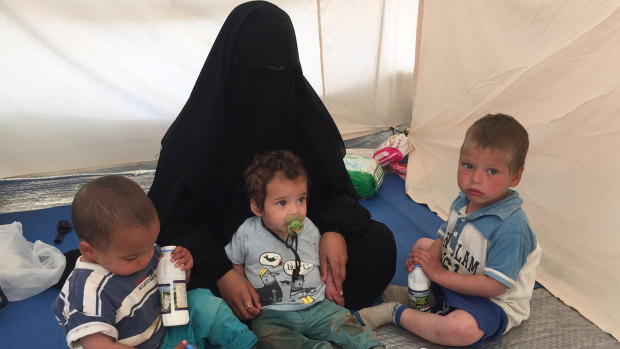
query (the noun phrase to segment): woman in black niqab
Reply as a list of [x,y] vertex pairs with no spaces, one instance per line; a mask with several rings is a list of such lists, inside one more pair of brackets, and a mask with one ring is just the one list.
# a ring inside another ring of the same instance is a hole
[[163,138],[161,151],[153,183],[148,194],[157,208],[161,226],[158,243],[164,245],[182,245],[190,250],[195,260],[189,288],[208,288],[225,299],[238,317],[248,319],[259,315],[255,306],[245,310],[247,304],[259,305],[259,297],[246,279],[234,270],[223,249],[243,220],[252,215],[244,188],[242,173],[256,153],[276,149],[289,149],[302,158],[309,172],[310,182],[307,213],[321,232],[321,273],[324,277],[329,262],[337,287],[341,286],[342,294],[327,291],[327,297],[354,309],[370,305],[391,280],[395,269],[396,249],[392,233],[385,225],[371,220],[368,212],[359,202],[342,160],[345,153],[344,143],[329,113],[302,73],[293,26],[287,14],[276,6],[266,1],[253,1],[237,6],[224,22],[186,104]]

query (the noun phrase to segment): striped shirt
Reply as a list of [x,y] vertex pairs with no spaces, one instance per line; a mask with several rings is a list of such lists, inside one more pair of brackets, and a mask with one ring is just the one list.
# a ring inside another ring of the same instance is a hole
[[128,276],[121,276],[114,274],[97,264],[83,262],[78,258],[75,267],[52,306],[53,313],[65,333],[68,346],[72,348],[81,348],[80,338],[96,333],[100,333],[110,336],[120,343],[137,348],[157,348],[165,335],[160,313],[160,303],[156,273],[158,259],[161,254],[161,248],[156,245],[154,255],[145,269]]

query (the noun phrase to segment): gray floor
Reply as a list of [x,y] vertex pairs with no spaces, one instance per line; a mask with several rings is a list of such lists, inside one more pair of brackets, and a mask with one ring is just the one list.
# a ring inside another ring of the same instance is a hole
[[[538,348],[542,349],[561,348],[620,348],[620,343],[610,335],[602,331],[591,322],[543,288],[539,288],[534,291],[531,303],[531,314],[529,319],[496,340],[487,342],[482,347],[488,349],[511,348]],[[428,349],[447,348],[429,342],[394,325],[385,325],[374,330],[380,339],[389,348],[424,348]]]

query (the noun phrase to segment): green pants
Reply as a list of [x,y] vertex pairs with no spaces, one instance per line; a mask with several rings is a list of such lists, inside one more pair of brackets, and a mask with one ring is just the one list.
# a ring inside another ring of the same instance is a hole
[[332,348],[332,343],[336,344],[343,348],[359,349],[370,348],[377,346],[385,347],[377,338],[372,331],[361,325],[355,317],[346,309],[326,299],[309,307],[295,311],[261,310],[261,314],[251,322],[252,329],[259,339],[257,345],[258,349],[269,348],[280,348],[284,349],[295,348],[310,348],[314,349],[323,348]]
[[189,323],[185,325],[168,327],[166,333],[163,343],[159,348],[166,349],[172,349],[184,339],[195,347],[200,349],[204,348],[206,338],[213,344],[218,345],[223,349],[246,349],[252,347],[257,341],[256,336],[248,328],[245,324],[241,323],[222,298],[216,297],[207,289],[195,289],[188,292],[188,302],[190,318]]

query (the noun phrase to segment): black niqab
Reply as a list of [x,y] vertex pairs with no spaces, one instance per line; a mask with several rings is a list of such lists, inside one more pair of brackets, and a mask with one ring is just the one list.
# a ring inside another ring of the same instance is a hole
[[301,157],[308,170],[311,184],[308,200],[308,215],[322,232],[335,231],[345,235],[366,228],[371,216],[357,201],[357,197],[342,161],[345,151],[344,144],[336,125],[320,99],[302,74],[293,25],[288,15],[278,7],[266,1],[253,1],[237,6],[227,18],[211,50],[186,104],[163,138],[162,147],[154,181],[149,193],[160,215],[161,230],[158,240],[159,244],[175,244],[187,247],[196,259],[189,288],[202,287],[214,288],[214,282],[231,268],[223,248],[234,232],[244,220],[252,215],[244,188],[242,173],[256,153],[276,149],[289,149]]

